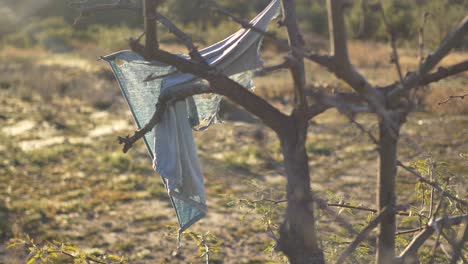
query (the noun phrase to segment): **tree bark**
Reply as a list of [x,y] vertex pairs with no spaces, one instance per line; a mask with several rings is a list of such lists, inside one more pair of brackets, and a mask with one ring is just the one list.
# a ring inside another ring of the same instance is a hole
[[401,124],[400,120],[393,120],[393,123],[398,125],[398,130],[393,133],[392,134],[388,127],[383,121],[379,121],[379,168],[377,196],[377,201],[379,212],[387,208],[392,211],[381,221],[377,239],[377,248],[376,263],[381,264],[390,264],[395,262],[395,234],[396,230],[395,215],[394,211],[396,203],[395,186],[395,180],[397,172],[397,149],[400,125]]
[[156,14],[157,0],[143,0],[144,25],[145,31],[145,54],[148,60],[154,59],[155,52],[159,47],[157,36],[157,31]]
[[281,144],[288,183],[287,184],[287,196],[288,204],[285,215],[285,219],[280,228],[280,238],[278,242],[278,249],[284,253],[292,264],[298,264],[325,263],[324,256],[322,251],[319,246],[315,225],[314,210],[314,203],[312,197],[308,164],[308,158],[305,147],[307,131],[307,121],[297,120],[293,113],[292,120],[287,125],[289,129],[285,135],[280,135]]

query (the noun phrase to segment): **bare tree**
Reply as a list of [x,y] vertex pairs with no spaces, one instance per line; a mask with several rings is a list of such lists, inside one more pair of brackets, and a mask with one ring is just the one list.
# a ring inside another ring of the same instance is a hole
[[[434,227],[429,226],[420,230],[421,232],[402,254],[397,258],[395,250],[395,237],[396,231],[395,216],[398,210],[396,203],[395,181],[398,165],[419,177],[423,177],[398,161],[397,153],[400,130],[411,110],[412,91],[422,85],[426,85],[468,70],[467,61],[431,72],[436,65],[455,47],[462,42],[468,30],[468,16],[464,19],[446,38],[439,48],[425,58],[416,71],[403,74],[399,62],[394,38],[396,33],[386,21],[385,15],[382,10],[383,19],[388,28],[393,50],[393,59],[399,78],[395,83],[380,87],[373,84],[351,63],[348,52],[344,10],[353,2],[348,0],[327,0],[329,22],[330,54],[319,54],[306,52],[296,17],[295,0],[282,0],[283,14],[282,24],[286,29],[289,40],[283,40],[267,32],[260,32],[266,37],[273,39],[278,45],[288,48],[290,55],[285,63],[271,67],[270,69],[289,68],[294,84],[290,89],[294,96],[294,106],[291,113],[283,113],[258,95],[250,92],[206,63],[189,37],[169,20],[155,10],[161,0],[143,0],[145,23],[146,44],[141,46],[136,39],[130,42],[131,49],[150,60],[156,60],[176,67],[179,71],[191,74],[208,81],[209,88],[196,86],[167,92],[160,97],[157,109],[150,123],[134,134],[120,139],[125,152],[156,125],[167,106],[175,101],[200,93],[214,93],[225,96],[259,118],[262,122],[274,131],[280,139],[287,179],[287,207],[281,228],[277,248],[287,256],[291,263],[324,263],[325,259],[318,241],[318,232],[315,226],[314,203],[321,205],[320,200],[314,199],[305,145],[310,120],[330,108],[336,108],[354,122],[355,115],[363,111],[374,113],[379,119],[379,137],[375,138],[369,133],[378,148],[379,160],[378,182],[377,191],[378,217],[358,235],[351,248],[344,252],[339,261],[342,262],[367,235],[374,227],[378,226],[376,262],[380,264],[403,262],[415,254],[424,241],[433,233]],[[356,93],[327,95],[314,90],[306,84],[306,73],[303,60],[310,60],[327,69],[353,89]],[[158,48],[156,22],[158,21],[176,35],[188,49],[190,59],[186,59]],[[466,207],[467,203],[443,190],[437,183],[428,180],[423,181],[439,191],[440,195],[455,200]],[[444,226],[459,224],[468,218],[465,214],[455,219],[434,219],[435,224],[444,222]],[[221,13],[230,16],[243,27],[258,30],[248,23],[220,9]],[[113,8],[120,7],[118,2]],[[309,96],[315,103],[310,103]]]

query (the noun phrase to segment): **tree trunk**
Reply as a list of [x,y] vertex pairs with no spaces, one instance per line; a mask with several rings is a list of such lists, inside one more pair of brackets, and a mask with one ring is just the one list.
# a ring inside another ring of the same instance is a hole
[[380,211],[387,207],[391,209],[392,212],[380,222],[379,231],[377,239],[377,254],[376,258],[378,264],[390,264],[395,262],[395,236],[396,228],[394,208],[396,203],[395,186],[395,180],[397,172],[397,148],[400,126],[400,120],[394,120],[394,122],[398,127],[397,131],[394,134],[390,133],[388,126],[383,121],[379,122],[379,172],[378,179],[377,202],[379,210]]
[[297,122],[290,125],[287,135],[280,137],[286,172],[288,181],[287,186],[287,196],[288,204],[284,221],[280,228],[280,238],[278,242],[278,249],[284,253],[289,259],[291,264],[302,264],[325,263],[323,253],[319,246],[315,227],[314,210],[314,204],[311,193],[307,154],[305,148],[305,143],[307,132],[307,122]]
[[156,13],[157,1],[155,0],[143,0],[143,7],[145,35],[145,54],[148,60],[152,60],[159,45],[157,37],[157,25],[155,17],[156,17]]

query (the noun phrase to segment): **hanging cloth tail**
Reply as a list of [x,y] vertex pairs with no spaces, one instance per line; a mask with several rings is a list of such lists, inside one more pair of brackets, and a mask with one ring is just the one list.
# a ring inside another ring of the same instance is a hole
[[[203,180],[190,127],[203,129],[215,122],[221,97],[214,95],[201,95],[187,98],[187,102],[178,102],[165,113],[162,123],[158,124],[152,133],[145,135],[144,140],[151,157],[156,160],[156,168],[162,177],[168,191],[177,216],[180,228],[180,234],[194,223],[206,215],[206,204]],[[174,74],[166,78],[144,81],[149,76],[162,76],[175,71],[174,67],[155,61],[145,61],[143,57],[131,51],[121,51],[102,58],[109,63],[113,71],[138,127],[141,128],[149,122],[154,112],[161,91],[202,81],[191,74]],[[234,80],[247,87],[252,87],[251,72],[262,64],[258,52],[262,36],[259,32],[249,29],[242,29],[229,37],[200,51],[203,56],[211,66],[221,70]],[[251,24],[261,30],[266,30],[268,23],[279,14],[280,7],[279,0],[273,0],[261,13],[252,20]],[[169,143],[176,141],[177,148]],[[170,127],[169,131],[160,129],[164,127]],[[186,156],[179,156],[185,152]]]

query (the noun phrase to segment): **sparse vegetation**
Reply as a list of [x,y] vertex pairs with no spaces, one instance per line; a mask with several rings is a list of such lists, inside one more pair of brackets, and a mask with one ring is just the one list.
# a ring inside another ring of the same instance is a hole
[[[126,26],[109,29],[103,26],[86,28],[89,35],[74,36],[76,32],[64,22],[53,19],[43,24],[44,32],[48,32],[50,23],[61,27],[52,33],[62,39],[68,50],[66,54],[60,54],[63,50],[49,49],[42,36],[33,40],[20,40],[27,34],[22,31],[3,39],[7,44],[0,51],[0,198],[0,263],[22,263],[32,251],[31,259],[45,257],[56,258],[53,263],[66,263],[74,259],[98,258],[116,263],[123,262],[122,255],[131,263],[202,263],[208,255],[213,263],[285,263],[285,257],[274,252],[274,238],[284,210],[284,172],[278,139],[261,124],[233,120],[195,135],[206,178],[210,212],[207,218],[184,235],[184,247],[176,254],[171,252],[177,247],[174,233],[175,219],[164,188],[152,168],[142,143],[128,154],[123,155],[115,141],[116,136],[130,133],[133,129],[131,118],[109,71],[95,61],[95,56],[126,46],[125,39],[139,33]],[[402,130],[400,156],[425,176],[434,177],[460,198],[466,198],[468,141],[466,133],[468,106],[465,99],[442,105],[437,104],[449,96],[466,91],[468,75],[466,73],[429,86],[419,112],[412,114]],[[359,207],[374,208],[375,193],[371,192],[375,185],[375,147],[367,137],[333,109],[314,120],[307,148],[315,192],[330,203]],[[402,230],[420,227],[426,223],[431,203],[431,190],[402,171],[397,178],[398,193],[408,215],[398,216],[398,227]],[[397,77],[389,61],[390,49],[387,44],[355,40],[350,43],[351,60],[375,83],[384,84]],[[326,259],[335,260],[354,236],[334,222],[335,218],[319,210],[317,218]],[[256,92],[283,110],[291,100],[285,88],[287,71],[281,71],[271,77],[256,78]],[[331,74],[308,62],[306,70],[315,73],[308,82],[324,89],[346,89],[346,85],[332,78]],[[330,206],[336,213],[352,223],[355,229],[360,230],[377,215],[371,212]],[[416,69],[418,55],[411,41],[401,44],[401,63],[404,68]],[[350,259],[354,263],[371,263],[374,247],[371,242],[362,242]],[[461,49],[445,59],[442,66],[466,60],[468,54]],[[421,262],[429,262],[436,238],[420,250]],[[357,120],[371,131],[376,131],[376,119],[365,114]],[[410,242],[413,233],[397,236],[397,248],[402,249]],[[447,199],[447,213],[457,213],[463,209]],[[277,50],[266,50],[267,63],[277,62]],[[436,250],[435,263],[445,263],[447,259],[442,250]],[[462,227],[444,232],[450,241]],[[179,46],[166,42],[164,47],[173,50],[183,50]],[[219,38],[218,30],[211,30],[209,40]],[[232,29],[237,25],[221,25],[218,29]],[[8,244],[28,249],[7,249]],[[117,37],[118,41],[109,42],[109,36]],[[78,257],[63,256],[63,251]],[[17,42],[27,44],[15,48]],[[36,239],[25,238],[24,233]],[[452,243],[441,239],[443,244]]]

